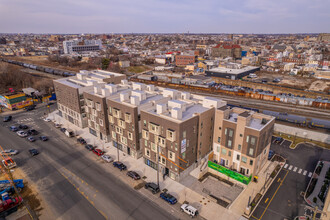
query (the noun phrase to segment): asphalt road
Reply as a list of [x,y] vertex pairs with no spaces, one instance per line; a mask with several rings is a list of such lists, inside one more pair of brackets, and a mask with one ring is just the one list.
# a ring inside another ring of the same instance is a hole
[[[171,214],[142,195],[118,180],[117,178],[95,161],[90,159],[90,152],[82,150],[81,146],[77,146],[74,140],[67,138],[57,129],[50,123],[43,121],[41,117],[44,115],[45,109],[44,107],[31,112],[24,112],[13,115],[13,121],[4,124],[1,116],[0,137],[1,146],[5,149],[16,149],[21,152],[13,157],[17,164],[27,174],[31,181],[37,185],[39,191],[51,209],[54,219],[142,219],[176,219]],[[48,142],[37,141],[32,143],[10,131],[8,127],[16,122],[21,121],[49,137]],[[36,148],[41,152],[38,156],[31,157],[27,150],[31,148]]]
[[265,220],[273,220],[294,219],[296,216],[304,214],[304,206],[307,204],[304,200],[302,193],[305,191],[310,180],[310,173],[313,173],[316,165],[319,160],[329,160],[330,156],[330,150],[312,146],[308,144],[300,144],[295,150],[289,149],[289,144],[285,141],[280,144],[272,144],[271,149],[282,156],[287,159],[286,164],[262,199],[258,206],[254,211],[250,219]]

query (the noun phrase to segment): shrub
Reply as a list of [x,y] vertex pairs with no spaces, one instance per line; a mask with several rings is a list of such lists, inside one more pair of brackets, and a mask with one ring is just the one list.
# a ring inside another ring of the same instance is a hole
[[317,202],[317,198],[315,196],[313,199],[314,204],[315,203]]

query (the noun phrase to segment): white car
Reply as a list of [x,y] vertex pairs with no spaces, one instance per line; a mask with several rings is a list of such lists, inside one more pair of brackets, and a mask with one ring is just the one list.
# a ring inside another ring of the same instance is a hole
[[112,157],[108,155],[105,154],[100,157],[105,161],[109,163],[114,161]]
[[7,149],[3,151],[0,153],[3,155],[17,155],[19,152],[16,150],[11,149]]
[[198,210],[192,206],[188,204],[183,204],[180,209],[181,211],[186,213],[193,218],[194,217],[198,215]]
[[44,121],[49,122],[51,122],[51,119],[49,118],[45,118]]
[[16,132],[18,136],[22,137],[26,137],[29,135],[24,131],[18,131]]

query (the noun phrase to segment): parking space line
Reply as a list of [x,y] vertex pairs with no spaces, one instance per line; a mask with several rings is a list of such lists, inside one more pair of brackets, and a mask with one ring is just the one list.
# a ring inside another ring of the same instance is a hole
[[289,170],[292,170],[293,166],[291,165],[290,164]]
[[296,166],[293,170],[293,172],[296,172],[298,168]]
[[302,171],[302,169],[299,169],[298,173],[300,174]]
[[308,177],[311,177],[312,175],[312,173],[310,171]]
[[252,215],[250,216],[257,220],[259,220],[259,219]]
[[306,169],[303,173],[304,177],[307,173]]
[[290,171],[285,171],[287,172],[284,177],[283,179],[277,188],[270,201],[267,205],[264,211],[260,217],[259,220],[262,219],[263,216],[267,210],[273,199],[277,193],[279,189],[282,185],[285,179],[289,172]]
[[288,164],[285,164],[284,168],[286,169],[288,166]]

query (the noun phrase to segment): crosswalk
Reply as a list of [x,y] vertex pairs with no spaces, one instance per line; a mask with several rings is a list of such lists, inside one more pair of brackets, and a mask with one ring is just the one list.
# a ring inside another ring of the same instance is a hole
[[287,164],[286,165],[285,163],[284,168],[294,172],[298,172],[296,173],[301,174],[304,176],[306,176],[308,173],[308,177],[311,177],[312,176],[312,172],[308,172],[307,170],[304,170],[295,166]]

